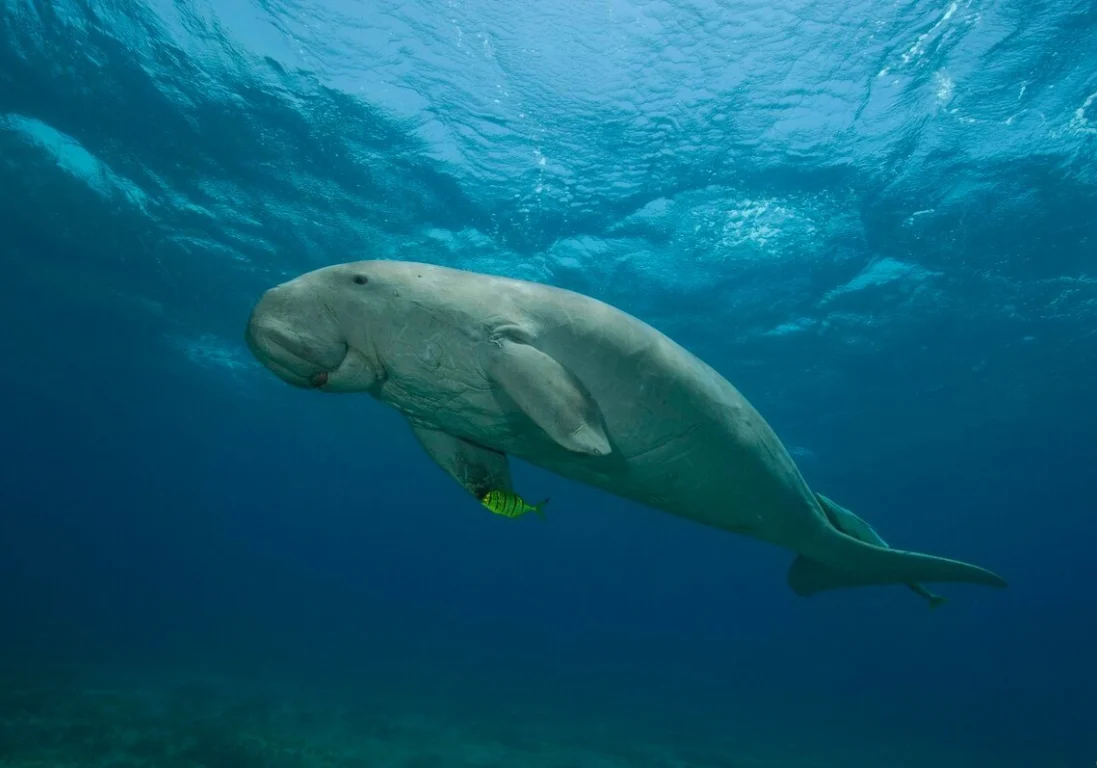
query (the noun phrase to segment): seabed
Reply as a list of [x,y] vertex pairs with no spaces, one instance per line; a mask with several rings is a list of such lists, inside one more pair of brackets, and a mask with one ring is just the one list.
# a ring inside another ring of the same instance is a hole
[[820,768],[834,764],[814,761],[774,762],[733,754],[722,748],[650,743],[599,732],[597,724],[557,724],[538,722],[489,722],[413,711],[406,703],[390,708],[382,701],[319,700],[285,691],[247,692],[231,684],[143,681],[94,687],[83,681],[38,683],[25,680],[0,687],[0,768],[298,768],[794,768]]

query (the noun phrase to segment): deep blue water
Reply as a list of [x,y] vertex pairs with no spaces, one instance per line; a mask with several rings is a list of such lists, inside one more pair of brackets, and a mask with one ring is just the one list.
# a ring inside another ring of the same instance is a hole
[[[717,749],[692,762],[560,762],[543,755],[528,765],[1085,766],[1097,759],[1097,501],[1097,9],[1090,2],[771,2],[703,0],[511,3],[490,0],[2,2],[0,12],[0,668],[22,680],[209,679],[369,699],[446,727],[469,721],[554,729],[593,749],[651,741],[679,750]],[[733,381],[779,432],[811,485],[871,521],[893,545],[974,561],[1005,576],[1007,591],[940,584],[950,603],[934,613],[903,588],[856,589],[799,599],[784,584],[791,553],[660,514],[518,464],[516,478],[530,497],[552,496],[550,525],[499,519],[474,504],[425,457],[398,416],[361,395],[326,397],[290,389],[254,363],[242,341],[247,312],[265,288],[320,265],[363,258],[412,259],[549,282],[610,301],[670,334]],[[514,759],[451,755],[438,765],[518,765]],[[20,758],[0,737],[0,761]],[[361,765],[420,765],[375,757]]]

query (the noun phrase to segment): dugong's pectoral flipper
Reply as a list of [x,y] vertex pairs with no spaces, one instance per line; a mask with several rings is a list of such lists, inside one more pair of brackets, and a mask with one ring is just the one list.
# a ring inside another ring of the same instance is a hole
[[521,342],[503,338],[488,345],[484,353],[484,366],[488,375],[518,406],[534,422],[558,444],[573,452],[596,456],[607,456],[611,451],[597,405],[578,379],[556,360],[532,346]]
[[[830,522],[842,532],[871,544],[891,548],[871,525],[852,512],[823,495],[816,492],[815,495]],[[928,601],[930,608],[934,609],[945,603],[947,599],[934,593],[921,584],[912,583],[908,585],[911,590]],[[820,570],[814,577],[816,586],[820,586],[820,580],[823,575]],[[830,578],[835,578],[840,575],[832,573]],[[807,568],[802,562],[798,568]],[[848,586],[835,582],[835,586]]]
[[412,424],[413,433],[430,457],[449,475],[478,500],[491,490],[513,490],[508,460],[505,454],[479,446],[439,430]]

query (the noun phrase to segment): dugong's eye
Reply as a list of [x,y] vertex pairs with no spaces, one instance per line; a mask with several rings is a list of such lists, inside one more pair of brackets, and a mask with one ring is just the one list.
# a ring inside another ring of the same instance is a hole
[[355,284],[360,285],[364,285],[369,282],[367,277],[360,274],[356,274],[352,279]]

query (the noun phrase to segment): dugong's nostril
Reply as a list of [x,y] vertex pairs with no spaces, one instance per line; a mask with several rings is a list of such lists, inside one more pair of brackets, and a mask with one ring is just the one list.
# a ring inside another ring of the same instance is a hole
[[323,387],[327,382],[330,375],[326,372],[319,372],[310,377],[310,382],[313,387]]

